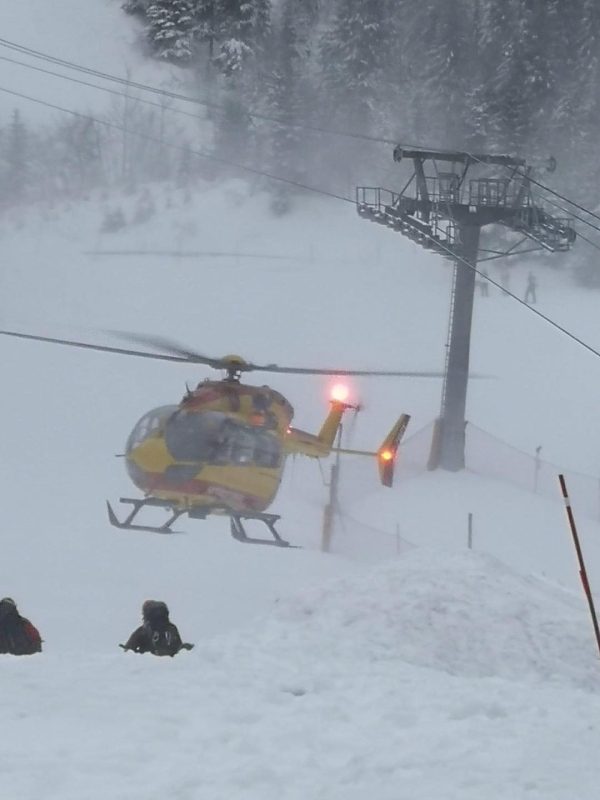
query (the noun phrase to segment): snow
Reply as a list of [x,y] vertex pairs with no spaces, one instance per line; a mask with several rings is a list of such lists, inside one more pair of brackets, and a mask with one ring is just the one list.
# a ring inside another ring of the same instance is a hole
[[[84,4],[77,0],[64,0],[50,4],[44,0],[20,0],[17,5],[11,0],[1,0],[0,7],[2,22],[2,38],[6,41],[52,57],[134,82],[172,90],[182,78],[180,70],[151,61],[145,57],[140,36],[141,27],[130,17],[124,16],[119,0],[93,0]],[[0,56],[13,61],[0,60],[0,85],[14,92],[81,113],[102,113],[114,102],[105,91],[39,72],[39,68],[120,92],[121,87],[100,78],[78,73],[2,46]],[[46,123],[58,117],[58,112],[8,94],[0,93],[1,120],[4,125],[13,108],[19,108],[27,121]],[[33,65],[33,70],[21,64]]]
[[465,800],[523,798],[590,800],[597,796],[597,750],[600,743],[597,659],[588,635],[584,604],[517,574],[486,556],[463,553],[444,555],[433,550],[418,552],[363,575],[349,576],[280,600],[269,614],[240,631],[199,641],[195,650],[172,660],[105,653],[86,632],[62,652],[50,644],[44,657],[2,662],[3,684],[7,689],[2,718],[11,736],[3,742],[2,781],[7,796],[31,800],[60,798],[227,798],[231,800],[323,798],[381,798],[444,797]]
[[[317,552],[326,490],[313,462],[290,462],[274,511],[282,514],[281,533],[306,549],[290,551],[242,546],[229,539],[226,521],[184,522],[184,536],[167,538],[110,529],[102,500],[132,495],[121,465],[113,456],[144,409],[176,400],[186,379],[194,384],[205,371],[3,338],[0,349],[10,368],[10,391],[3,392],[4,441],[1,477],[5,495],[1,586],[40,627],[46,642],[42,657],[2,661],[6,728],[0,777],[9,796],[56,798],[221,797],[229,799],[403,797],[590,799],[596,795],[598,659],[562,504],[471,474],[405,475],[391,492],[378,487],[374,464],[342,464],[344,524],[335,532],[333,556]],[[264,194],[237,180],[223,186],[203,185],[188,201],[180,191],[151,187],[159,212],[151,221],[108,236],[99,233],[105,209],[120,203],[130,221],[137,198],[93,199],[69,209],[47,209],[14,215],[3,222],[5,327],[113,343],[109,330],[130,330],[169,336],[211,355],[237,351],[258,362],[350,366],[441,367],[450,276],[446,267],[330,201],[301,199],[295,216],[270,219]],[[503,411],[486,422],[526,450],[527,435],[576,465],[593,458],[595,421],[591,406],[581,402],[571,438],[554,422],[571,403],[582,365],[575,355],[561,364],[565,379],[557,385],[547,369],[555,362],[541,335],[507,367],[501,354],[522,310],[495,295],[477,305],[476,346],[474,369],[487,371],[492,361],[495,380],[473,384],[468,413],[480,422],[488,408],[512,408],[509,429],[503,429]],[[378,444],[401,409],[413,413],[413,433],[436,416],[439,381],[357,381],[352,391],[366,403],[353,433],[355,446]],[[149,597],[166,599],[182,634],[197,647],[171,661],[122,654],[116,647],[137,624],[140,602]],[[327,380],[279,376],[276,386],[295,402],[297,425],[316,430],[326,410]],[[151,250],[279,255],[284,262],[236,256],[89,256],[89,252]],[[518,378],[525,382],[552,381],[554,388],[525,424],[526,393],[513,391]],[[578,516],[593,585],[598,585],[597,522]],[[585,326],[587,297],[563,282],[575,325]],[[466,552],[467,512],[473,512],[475,553]],[[382,311],[389,309],[390,285],[399,298],[398,311],[381,325]],[[349,292],[368,264],[369,280],[359,293]],[[549,276],[543,310],[560,287]]]
[[[135,495],[117,455],[132,426],[146,409],[177,401],[185,387],[210,375],[206,370],[0,338],[6,378],[1,397],[3,520],[0,536],[0,593],[12,596],[44,634],[44,654],[26,659],[1,658],[0,786],[9,800],[131,800],[219,798],[230,800],[340,800],[438,798],[454,800],[589,800],[596,798],[600,667],[561,500],[539,495],[475,474],[426,473],[402,468],[394,491],[379,487],[374,465],[344,461],[341,474],[343,523],[335,531],[332,555],[318,552],[326,488],[314,462],[290,461],[273,512],[281,514],[280,533],[304,549],[289,551],[240,545],[230,539],[226,520],[183,521],[181,536],[163,537],[114,530],[107,522],[104,500]],[[131,224],[138,197],[93,197],[77,205],[12,211],[1,219],[3,328],[115,344],[111,330],[165,335],[211,356],[237,352],[256,362],[318,367],[443,369],[451,276],[449,265],[381,227],[360,220],[349,203],[299,196],[293,214],[273,219],[265,191],[253,180],[199,185],[190,198],[169,186],[151,185],[157,216],[112,235],[99,232],[106,212],[119,204]],[[542,445],[542,457],[568,470],[600,476],[597,359],[491,287],[489,298],[475,298],[472,369],[494,377],[470,383],[467,416],[473,425],[531,456]],[[174,69],[145,61],[136,43],[136,27],[111,0],[49,4],[41,0],[2,1],[3,37],[60,57],[161,86],[174,80]],[[441,381],[353,381],[352,395],[365,409],[343,429],[357,448],[377,446],[402,410],[413,415],[408,433],[427,456],[427,427],[439,411]],[[598,349],[598,294],[583,292],[559,271],[525,261],[511,268],[511,288],[523,292],[531,266],[539,276],[539,309]],[[136,627],[142,601],[151,597],[167,601],[184,638],[197,646],[173,660],[123,654],[116,646]],[[102,94],[0,62],[3,85],[69,107],[102,109]],[[271,382],[295,404],[297,426],[317,431],[326,413],[330,385],[326,379],[281,375]],[[600,585],[599,524],[574,505],[593,588]],[[504,475],[522,461],[517,452],[485,450],[482,437],[474,440],[479,459],[501,458]],[[468,513],[473,515],[474,552],[466,551]],[[162,251],[163,255],[118,255],[140,250]],[[14,105],[5,99],[4,121]]]

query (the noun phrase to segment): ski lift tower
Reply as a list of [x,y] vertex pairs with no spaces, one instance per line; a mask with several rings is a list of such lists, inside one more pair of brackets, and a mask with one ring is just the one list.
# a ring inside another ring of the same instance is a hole
[[[412,176],[400,192],[371,187],[358,187],[356,191],[357,212],[361,217],[387,226],[428,250],[454,261],[454,268],[445,370],[437,443],[432,449],[431,467],[457,471],[465,467],[465,413],[468,381],[471,328],[477,262],[542,250],[553,252],[569,250],[576,238],[573,219],[554,217],[534,202],[531,190],[531,168],[524,160],[504,155],[473,155],[462,152],[415,150],[404,149],[399,145],[392,151],[395,162],[413,160]],[[480,249],[480,234],[483,226],[499,224],[521,235],[521,239],[504,252]],[[493,254],[483,259],[478,258],[481,252]],[[550,159],[550,171],[557,165],[554,159]],[[414,184],[414,194],[406,194]],[[536,246],[522,248],[526,242]]]

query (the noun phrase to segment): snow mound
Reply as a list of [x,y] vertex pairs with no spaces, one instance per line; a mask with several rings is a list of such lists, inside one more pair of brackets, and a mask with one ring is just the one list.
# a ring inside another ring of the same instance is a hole
[[282,601],[274,624],[291,627],[295,638],[302,637],[304,650],[316,658],[326,642],[331,654],[344,661],[367,657],[374,662],[394,660],[466,677],[499,677],[511,679],[564,679],[583,687],[598,686],[599,673],[592,631],[585,604],[578,598],[530,577],[519,575],[489,556],[468,552],[448,553],[420,550],[409,553],[399,561],[379,567],[367,573],[348,576]]
[[140,800],[216,798],[231,800],[339,800],[439,798],[450,800],[512,800],[519,798],[595,800],[597,796],[600,696],[590,691],[598,667],[583,603],[514,573],[480,555],[414,552],[392,565],[279,600],[273,613],[242,630],[197,641],[195,650],[171,660],[116,652],[49,652],[27,659],[0,658],[3,699],[2,720],[10,735],[3,744],[0,778],[6,797],[24,800]]

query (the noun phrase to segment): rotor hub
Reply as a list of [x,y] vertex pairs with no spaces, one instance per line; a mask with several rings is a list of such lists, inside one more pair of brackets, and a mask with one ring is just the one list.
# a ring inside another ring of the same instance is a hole
[[247,366],[247,362],[240,356],[231,354],[223,357],[222,362],[227,375],[227,380],[234,381],[239,381],[244,367]]

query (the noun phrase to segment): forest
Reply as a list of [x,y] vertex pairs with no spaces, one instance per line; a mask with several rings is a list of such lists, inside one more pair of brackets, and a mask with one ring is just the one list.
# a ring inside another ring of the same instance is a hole
[[[123,9],[144,19],[147,44],[155,57],[187,65],[195,74],[199,92],[205,91],[207,81],[213,81],[231,112],[220,120],[218,147],[241,152],[258,147],[252,136],[270,139],[269,151],[277,166],[303,173],[314,167],[323,175],[322,153],[325,149],[329,172],[344,174],[345,149],[328,146],[303,130],[272,125],[266,130],[247,114],[257,111],[285,120],[437,147],[510,153],[530,158],[556,156],[559,166],[558,178],[564,189],[577,189],[580,197],[593,201],[598,160],[600,3],[592,0],[327,0],[127,0]],[[338,153],[339,164],[331,163],[332,151]]]
[[[75,196],[97,186],[136,185],[145,180],[193,181],[195,176],[214,179],[237,171],[226,162],[253,167],[298,183],[306,183],[351,197],[355,184],[388,185],[395,180],[390,141],[430,148],[456,148],[474,152],[503,152],[542,162],[552,154],[559,165],[548,182],[579,202],[596,209],[600,159],[598,132],[600,109],[600,2],[594,0],[241,0],[114,0],[139,29],[139,44],[150,57],[179,67],[180,92],[204,102],[194,110],[200,118],[191,125],[170,112],[173,101],[161,97],[159,109],[145,106],[134,89],[122,100],[116,99],[108,118],[115,128],[99,126],[94,119],[66,118],[52,129],[32,131],[17,112],[2,130],[2,178],[5,202],[13,203],[38,194]],[[293,208],[293,187],[266,182],[273,194],[273,208],[281,213]],[[117,128],[152,136],[133,145]],[[193,155],[198,149],[213,156],[213,161]],[[179,150],[166,147],[160,141],[177,143]]]

